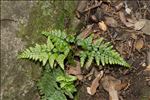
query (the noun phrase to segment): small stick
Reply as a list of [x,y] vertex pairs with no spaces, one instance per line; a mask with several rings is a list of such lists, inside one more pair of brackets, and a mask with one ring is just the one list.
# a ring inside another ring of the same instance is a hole
[[12,21],[17,22],[17,21],[12,19],[8,19],[4,18],[5,19],[0,19],[0,21]]
[[99,7],[102,3],[102,1],[99,2],[99,3],[86,9],[82,12],[86,12],[92,9]]

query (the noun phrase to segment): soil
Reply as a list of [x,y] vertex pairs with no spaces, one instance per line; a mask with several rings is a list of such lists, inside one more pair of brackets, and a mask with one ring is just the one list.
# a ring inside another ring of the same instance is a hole
[[[80,2],[77,9],[77,15],[80,20],[85,24],[85,27],[82,29],[85,30],[88,28],[86,26],[93,25],[92,29],[88,33],[93,32],[96,36],[100,37],[104,37],[105,39],[113,44],[115,49],[118,51],[131,66],[131,68],[122,68],[116,65],[112,66],[108,66],[110,65],[105,66],[101,69],[97,69],[98,71],[103,70],[104,70],[105,74],[108,74],[115,77],[115,78],[128,82],[128,87],[124,90],[119,91],[120,100],[150,100],[150,91],[149,80],[146,79],[150,77],[150,71],[145,71],[146,67],[150,64],[149,62],[150,58],[148,56],[150,41],[150,36],[140,31],[136,31],[131,27],[126,27],[120,20],[120,18],[118,12],[120,11],[124,13],[126,18],[133,18],[133,15],[137,17],[134,19],[146,19],[150,20],[150,13],[143,9],[144,5],[145,6],[150,10],[150,6],[148,5],[149,1],[143,1],[137,0],[133,2],[132,0],[126,0],[126,2],[122,0],[117,0],[111,1],[107,0],[103,2],[98,6],[94,6],[100,3],[101,1],[94,0],[92,1],[80,1]],[[109,98],[108,93],[101,87],[103,86],[99,86],[95,95],[91,96],[88,94],[86,88],[91,85],[93,79],[88,80],[88,79],[86,80],[80,84],[79,88],[79,92],[78,94],[79,100],[108,100]],[[98,22],[100,22],[103,21],[108,25],[107,31],[103,32],[100,28],[99,30]],[[116,6],[122,3],[126,3],[127,6],[132,10],[131,14],[127,14],[125,6],[120,7],[122,8],[117,9],[115,8]],[[106,22],[106,17],[110,17],[116,20],[118,24],[114,24],[110,22]],[[139,39],[140,40],[144,41],[144,43],[142,47],[141,47],[139,51],[136,45]],[[85,73],[89,73],[91,71],[89,71]],[[136,16],[136,14],[140,15]]]

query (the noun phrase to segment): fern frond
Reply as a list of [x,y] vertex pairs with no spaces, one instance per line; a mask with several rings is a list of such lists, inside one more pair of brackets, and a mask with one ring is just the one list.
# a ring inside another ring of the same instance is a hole
[[80,60],[81,66],[82,68],[84,64],[87,57],[87,56],[86,52],[81,51],[80,54]]
[[93,36],[89,36],[88,38],[84,39],[85,40],[79,39],[77,42],[77,44],[82,47],[83,50],[80,53],[80,58],[81,68],[84,64],[86,60],[87,61],[86,66],[87,67],[89,67],[91,64],[94,58],[95,60],[97,65],[101,64],[100,63],[100,61],[103,66],[106,64],[117,64],[122,66],[129,67],[129,64],[125,62],[125,60],[121,57],[119,53],[114,50],[113,51],[113,46],[108,42],[105,43],[103,40],[103,38],[98,39],[94,41],[94,44],[93,41]]
[[[45,71],[44,71],[43,75],[37,85],[38,85],[38,89],[39,88],[42,100],[67,100],[66,96],[65,96],[63,91],[61,89],[57,84],[55,77],[56,77],[54,73],[54,71],[56,71],[56,70],[53,71],[47,71],[49,72]],[[56,72],[58,72],[59,74],[59,71]]]
[[30,47],[30,48],[25,50],[20,56],[19,54],[19,58],[25,58],[30,59],[36,61],[38,60],[44,64],[42,65],[45,65],[48,59],[47,50],[48,52],[47,46],[46,45],[42,45],[36,44],[36,46],[34,47]]
[[[72,98],[73,98],[73,97],[72,93],[76,92],[76,89],[74,84],[72,83],[76,80],[78,79],[74,76],[68,75],[63,72],[62,71],[60,68],[55,68],[57,69],[49,70],[51,71],[46,70],[43,72],[43,76],[41,78],[38,82],[38,87],[40,91],[41,97],[42,95],[42,100],[67,100],[66,95],[67,95]],[[57,84],[59,83],[60,85]]]
[[88,57],[87,61],[85,65],[87,69],[90,67],[94,59],[94,56],[95,52],[93,51],[89,53],[88,52]]
[[69,43],[74,43],[75,41],[75,37],[73,35],[69,34],[70,35],[66,34],[66,32],[65,31],[57,30],[51,30],[53,31],[45,32],[47,31],[43,32],[42,33],[42,34],[48,37],[48,36],[51,37],[52,41],[57,41],[56,37],[57,38],[61,39]]
[[53,30],[49,32],[44,31],[46,32],[42,32],[42,34],[48,37],[48,36],[52,39],[56,37],[58,38],[65,39],[66,39],[67,36],[65,32],[60,30]]
[[68,39],[67,41],[66,40],[65,40],[67,36],[65,32],[58,30],[54,30],[50,32],[43,32],[42,34],[46,35],[48,37],[47,42],[47,44],[41,45],[35,44],[37,45],[33,48],[34,47],[30,47],[30,48],[25,50],[19,57],[22,58],[26,58],[31,59],[36,61],[38,60],[43,63],[44,66],[48,60],[51,67],[52,69],[54,66],[55,61],[59,64],[62,69],[64,69],[64,61],[66,57],[67,57],[69,53],[71,48],[68,42],[67,42],[68,41],[72,41],[73,43],[74,39],[72,36],[67,37],[69,38]]

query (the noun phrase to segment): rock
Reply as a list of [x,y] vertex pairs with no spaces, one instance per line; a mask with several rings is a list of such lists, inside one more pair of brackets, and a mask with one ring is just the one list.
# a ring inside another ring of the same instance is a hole
[[[33,80],[32,79],[28,72],[31,72],[31,75],[34,71],[32,69],[32,64],[31,63],[19,60],[17,58],[18,53],[24,48],[25,48],[26,42],[23,42],[22,39],[17,37],[16,34],[17,33],[20,31],[20,23],[25,24],[27,24],[29,16],[29,13],[34,3],[33,1],[2,1],[1,4],[1,66],[2,64],[1,69],[1,100],[36,100],[34,96],[35,95],[37,94],[37,90]],[[36,71],[36,77],[40,76],[37,74],[41,71],[37,70]],[[5,19],[7,20],[2,20]]]

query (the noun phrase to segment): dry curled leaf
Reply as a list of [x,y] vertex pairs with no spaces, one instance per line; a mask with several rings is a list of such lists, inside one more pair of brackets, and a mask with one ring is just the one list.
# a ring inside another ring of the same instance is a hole
[[105,17],[105,23],[109,26],[113,27],[117,27],[118,25],[117,21],[112,17]]
[[104,31],[108,30],[107,29],[107,28],[106,24],[102,21],[98,23],[99,28]]
[[122,23],[127,27],[133,27],[135,25],[133,23],[127,22],[126,18],[123,12],[119,11],[119,16]]
[[126,87],[128,85],[126,84],[122,84],[121,81],[111,76],[104,76],[106,77],[102,78],[102,85],[105,90],[109,93],[109,100],[119,100],[118,93],[118,91]]
[[140,30],[145,26],[146,20],[142,19],[138,20],[140,21],[135,22],[134,27],[135,30]]
[[94,95],[96,92],[97,87],[99,86],[99,82],[103,75],[103,71],[101,71],[92,82],[91,86],[89,87],[87,87],[87,91],[90,95]]
[[144,45],[144,41],[141,39],[140,39],[136,42],[135,47],[139,52],[141,49],[142,49]]

